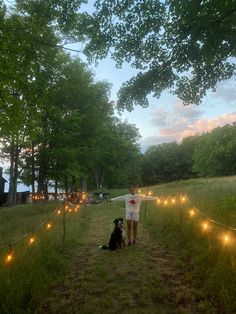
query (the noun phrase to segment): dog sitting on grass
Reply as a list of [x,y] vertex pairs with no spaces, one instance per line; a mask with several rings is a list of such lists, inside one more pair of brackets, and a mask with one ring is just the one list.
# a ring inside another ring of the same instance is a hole
[[123,218],[119,217],[114,220],[115,227],[110,237],[109,243],[108,247],[107,245],[100,246],[101,249],[105,249],[113,251],[118,249],[125,248],[125,231],[124,227]]

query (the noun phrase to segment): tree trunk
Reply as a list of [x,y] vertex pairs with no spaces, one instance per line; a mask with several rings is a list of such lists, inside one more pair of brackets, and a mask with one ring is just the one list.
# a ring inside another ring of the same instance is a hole
[[98,171],[96,171],[94,176],[95,180],[96,189],[98,190],[99,188],[99,176]]
[[86,192],[87,190],[87,184],[86,179],[81,179],[81,191],[82,191]]
[[68,183],[68,179],[66,175],[65,178],[65,192],[68,193],[69,191]]
[[10,160],[9,183],[9,189],[8,193],[7,204],[8,206],[12,206],[13,204],[13,178],[14,164],[14,160],[13,145],[12,143],[10,150]]
[[100,172],[102,171],[96,170],[94,177],[95,179],[96,188],[99,189],[103,186],[104,182],[104,173]]
[[31,182],[32,192],[34,195],[35,191],[35,153],[34,144],[32,141],[32,148],[31,146],[32,150],[31,163]]
[[10,176],[9,189],[7,202],[8,206],[14,206],[16,205],[17,185],[17,181],[19,174],[18,168],[19,162],[19,157],[20,149],[17,144],[16,146],[13,142],[11,145],[10,152]]
[[58,180],[55,180],[55,192],[54,199],[57,200],[58,194]]
[[72,176],[71,182],[71,186],[70,191],[72,192],[76,192],[76,180],[75,176]]

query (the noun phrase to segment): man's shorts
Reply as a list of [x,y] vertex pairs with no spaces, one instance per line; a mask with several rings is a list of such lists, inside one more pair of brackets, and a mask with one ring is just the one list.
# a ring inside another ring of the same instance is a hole
[[139,221],[139,212],[126,212],[126,220],[129,220],[137,222]]

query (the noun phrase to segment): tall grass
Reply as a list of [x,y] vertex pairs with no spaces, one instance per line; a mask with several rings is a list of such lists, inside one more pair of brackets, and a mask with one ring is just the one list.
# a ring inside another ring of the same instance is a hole
[[[183,181],[141,189],[144,193],[152,190],[152,194],[165,198],[174,196],[182,193],[187,195],[188,201],[182,205],[183,216],[179,205],[159,205],[154,202],[143,203],[141,213],[141,222],[155,240],[163,243],[175,258],[177,266],[182,269],[186,281],[196,289],[203,291],[201,300],[208,299],[214,306],[217,313],[236,313],[236,240],[236,232],[232,232],[232,236],[227,246],[221,238],[225,230],[216,224],[212,224],[208,231],[204,232],[202,228],[203,218],[199,215],[189,218],[188,208],[195,206],[205,213],[209,217],[224,224],[236,227],[236,177],[228,177],[224,178],[202,179]],[[93,226],[101,229],[101,235],[104,239],[94,239],[93,245],[97,247],[97,240],[103,244],[112,228],[112,218],[124,212],[120,204],[114,203],[95,207],[85,207],[78,213],[67,214],[67,229],[65,245],[62,247],[62,217],[54,215],[52,220],[53,226],[52,230],[48,231],[43,226],[37,231],[35,244],[29,246],[26,238],[16,242],[14,246],[14,259],[7,265],[4,259],[8,249],[7,247],[0,249],[0,314],[32,313],[43,300],[50,288],[64,281],[77,259],[79,248],[83,247],[85,239],[91,231],[91,220]],[[49,215],[58,205],[57,203],[41,203],[43,204],[18,206],[14,208],[0,208],[0,245],[14,242],[20,235],[28,233]],[[90,264],[91,281],[88,288],[97,291],[101,290],[101,284],[102,276],[108,275],[108,266],[116,267],[117,259],[116,255],[99,253],[94,254],[94,259]],[[126,251],[127,258],[135,260],[140,259],[140,263],[148,268],[148,263],[141,251]],[[213,313],[208,303],[201,302],[202,313]],[[126,194],[127,190],[110,190],[110,197]],[[105,310],[109,302],[104,295],[103,300]],[[119,271],[129,276],[125,268]],[[119,255],[120,261],[124,262],[123,255]],[[159,295],[160,308],[162,301]],[[101,224],[98,219],[102,216]],[[162,275],[158,273],[157,277]]]
[[48,215],[59,205],[56,203],[40,203],[42,204],[17,206],[13,208],[4,208],[0,209],[0,248],[3,244],[15,242],[13,246],[13,259],[10,263],[6,263],[5,258],[9,248],[3,248],[0,252],[0,314],[25,313],[32,313],[39,300],[43,298],[46,290],[52,284],[62,281],[64,275],[70,266],[71,260],[75,254],[74,250],[83,240],[83,236],[89,223],[89,215],[84,216],[84,208],[78,213],[71,213],[66,216],[67,223],[66,240],[63,248],[62,243],[62,217],[55,215],[51,217],[52,228],[47,231],[44,224],[40,227],[35,235],[35,242],[31,245],[28,244],[29,236],[18,241],[17,240],[21,235],[27,234],[48,217]]
[[[171,195],[179,195],[179,193],[186,193],[188,200],[183,206],[183,219],[181,219],[180,210],[179,206],[164,206],[148,205],[147,216],[143,217],[145,226],[151,231],[153,236],[162,241],[171,251],[175,253],[176,260],[183,269],[187,280],[194,285],[202,288],[206,297],[211,300],[220,313],[236,313],[236,231],[231,231],[229,242],[225,244],[224,236],[229,230],[209,221],[197,213],[194,217],[190,218],[188,209],[194,206],[200,209],[207,216],[218,222],[225,224],[229,226],[236,227],[236,177],[224,177],[226,178],[198,179],[151,187],[145,190],[152,190],[153,194],[167,197]],[[206,220],[208,224],[208,229],[204,231],[203,224]]]

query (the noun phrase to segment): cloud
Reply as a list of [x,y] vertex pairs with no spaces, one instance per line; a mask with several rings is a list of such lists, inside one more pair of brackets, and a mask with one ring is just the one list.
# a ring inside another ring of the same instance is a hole
[[174,104],[172,110],[168,112],[166,108],[163,106],[156,108],[153,113],[153,116],[150,122],[153,126],[160,127],[164,127],[170,125],[174,125],[177,127],[178,124],[178,128],[186,122],[186,120],[190,121],[194,121],[195,120],[204,114],[205,113],[198,108],[200,107],[194,106],[184,106],[182,102],[178,100]]
[[176,141],[180,142],[183,138],[197,134],[201,134],[205,132],[209,132],[215,128],[224,125],[228,123],[232,123],[236,121],[236,112],[229,113],[210,119],[204,118],[204,111],[200,110],[199,107],[193,106],[183,106],[181,102],[178,101],[174,103],[173,108],[169,110],[162,106],[154,110],[152,120],[151,118],[150,122],[156,129],[153,135],[145,138],[141,142],[141,147],[145,150],[148,146],[153,145],[170,142]]
[[233,79],[232,79],[222,82],[216,90],[216,92],[212,94],[213,97],[219,99],[220,99],[225,103],[231,106],[234,105],[236,105],[236,89],[235,80]]

